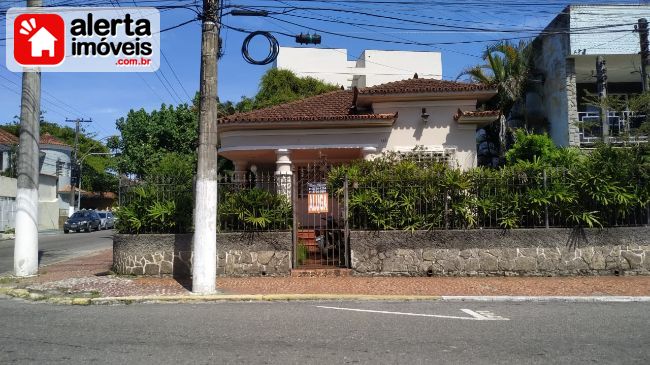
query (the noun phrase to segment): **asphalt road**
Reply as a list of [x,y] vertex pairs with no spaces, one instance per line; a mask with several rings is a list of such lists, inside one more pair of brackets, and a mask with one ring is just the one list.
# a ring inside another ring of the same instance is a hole
[[0,311],[3,323],[0,327],[0,363],[194,364],[341,364],[345,363],[416,364],[540,364],[557,363],[648,364],[650,360],[650,303],[568,303],[340,302],[292,302],[177,304],[145,304],[77,307],[52,305],[0,298]]
[[[91,252],[112,247],[112,240],[113,230],[107,230],[88,233],[50,234],[39,235],[39,265],[41,266],[61,261],[70,258],[87,254]],[[13,271],[13,264],[14,240],[0,241],[0,274]]]

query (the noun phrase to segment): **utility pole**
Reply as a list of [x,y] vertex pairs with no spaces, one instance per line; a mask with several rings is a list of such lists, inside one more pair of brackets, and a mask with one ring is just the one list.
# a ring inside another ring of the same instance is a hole
[[638,20],[637,30],[639,33],[640,39],[641,71],[643,91],[646,92],[650,92],[650,53],[649,36],[648,19],[642,18]]
[[79,144],[78,142],[80,131],[80,123],[89,123],[93,121],[91,120],[79,119],[79,118],[75,120],[70,120],[66,119],[66,122],[71,123],[75,123],[75,131],[74,148],[73,153],[71,170],[70,189],[70,208],[71,206],[74,213],[75,207],[75,182],[74,178],[75,176],[80,180],[80,169],[77,164]]
[[602,129],[602,136],[603,140],[606,144],[610,144],[609,135],[609,126],[608,111],[605,105],[605,101],[607,96],[607,75],[606,60],[602,56],[598,56],[597,59],[596,69],[597,71],[597,84],[598,98],[600,105],[600,117]]
[[217,257],[216,242],[217,199],[217,75],[218,25],[217,18],[219,11],[218,0],[203,0],[200,87],[200,100],[198,162],[195,192],[194,223],[195,230],[193,243],[194,247],[192,271],[193,276],[192,293],[208,294],[216,292],[216,261]]
[[[15,222],[14,272],[16,276],[21,277],[37,275],[38,269],[38,198],[39,176],[39,153],[40,127],[39,123],[41,95],[41,76],[39,67],[27,67],[23,69],[20,121],[20,132],[18,152],[17,185],[16,203],[17,207]],[[27,7],[42,7],[42,0],[27,0]]]

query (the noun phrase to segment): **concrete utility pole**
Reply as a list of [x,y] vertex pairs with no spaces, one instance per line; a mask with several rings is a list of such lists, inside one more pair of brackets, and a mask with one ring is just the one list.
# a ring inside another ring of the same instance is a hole
[[602,136],[603,140],[606,144],[610,144],[609,135],[609,125],[608,112],[607,108],[603,105],[605,100],[607,96],[607,75],[606,60],[601,56],[597,56],[597,63],[596,67],[597,71],[597,84],[598,96],[600,104],[600,117],[602,128]]
[[194,225],[195,229],[193,242],[194,246],[192,272],[193,276],[192,291],[196,293],[205,294],[216,292],[216,252],[217,188],[217,65],[218,35],[217,14],[219,14],[219,6],[217,0],[203,0],[202,30],[201,66],[200,77],[200,111],[199,122],[200,128],[198,152],[198,163],[195,193]]
[[93,120],[86,120],[82,119],[70,120],[66,119],[66,122],[71,123],[75,123],[75,134],[74,147],[72,161],[71,171],[70,196],[70,206],[74,212],[75,204],[75,183],[73,177],[79,170],[79,176],[77,176],[77,180],[81,178],[80,174],[82,169],[77,169],[77,164],[79,144],[78,142],[80,130],[80,123],[89,123]]
[[[41,78],[40,69],[36,67],[23,69],[20,123],[20,136],[18,152],[17,185],[15,227],[14,270],[16,276],[21,277],[36,275],[38,271],[38,197],[39,175],[39,153],[40,127],[39,123],[41,91]],[[42,0],[27,0],[27,7],[42,7]]]
[[649,36],[648,19],[642,18],[638,20],[637,30],[639,33],[640,38],[641,60],[641,70],[643,90],[646,92],[650,92],[650,53]]

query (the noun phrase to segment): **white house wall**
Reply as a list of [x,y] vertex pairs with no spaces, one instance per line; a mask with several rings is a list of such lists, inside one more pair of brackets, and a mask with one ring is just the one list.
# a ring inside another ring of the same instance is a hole
[[416,72],[420,78],[427,78],[442,79],[442,61],[440,52],[387,51],[377,50],[367,50],[355,61],[348,61],[348,53],[346,49],[301,48],[287,47],[281,47],[275,63],[276,68],[289,70],[302,77],[309,76],[333,84],[350,88],[354,86],[360,87],[368,87],[385,83],[412,78]]
[[16,196],[17,184],[17,180],[14,178],[4,177],[0,176],[0,197],[15,198]]
[[56,177],[41,174],[39,178],[39,219],[38,224],[39,230],[59,230],[59,208],[60,202],[57,196],[57,192]]
[[[386,151],[408,151],[417,146],[425,146],[436,150],[443,149],[456,149],[455,157],[459,167],[465,169],[475,166],[477,157],[476,144],[476,124],[461,125],[454,121],[453,116],[459,108],[466,110],[475,110],[476,100],[456,101],[385,103],[373,104],[374,113],[393,113],[397,111],[400,114],[392,127],[354,128],[316,129],[250,130],[229,131],[221,133],[221,152],[276,150],[282,148],[292,150],[307,149],[350,148],[376,147],[378,153]],[[421,116],[422,108],[426,108],[430,116],[427,123],[423,122]]]
[[[399,116],[392,128],[391,132],[383,146],[384,151],[408,150],[420,145],[432,149],[455,149],[455,158],[459,168],[466,169],[476,166],[477,155],[476,142],[476,125],[461,125],[454,120],[453,116],[459,109],[466,110],[474,110],[476,106],[476,100],[456,101],[416,102],[388,103],[374,103],[373,108],[375,113],[388,113],[397,111]],[[426,123],[421,119],[422,108],[426,108],[426,112],[430,115]]]
[[354,86],[363,87],[369,87],[395,81],[403,80],[412,78],[416,72],[420,78],[438,79],[442,80],[442,60],[440,52],[387,51],[381,50],[365,50],[357,63],[358,74],[365,76],[365,80],[362,84]]
[[[59,227],[58,223],[59,217],[59,206],[61,202],[57,197],[57,181],[56,177],[42,174],[39,177],[39,185],[38,189],[39,199],[39,219],[38,224],[39,230],[57,230]],[[10,228],[14,228],[15,220],[15,202],[17,182],[16,178],[0,177],[0,198],[1,202],[0,207],[0,230]]]
[[45,175],[56,176],[56,163],[58,159],[63,163],[62,168],[58,183],[58,188],[60,191],[64,187],[70,184],[70,176],[71,154],[70,148],[66,147],[60,147],[49,145],[41,146],[41,152],[45,152],[45,159],[43,164],[42,164],[40,173]]
[[376,147],[381,140],[387,139],[391,131],[389,126],[379,128],[348,128],[326,129],[293,129],[271,130],[250,130],[221,132],[221,151],[274,150],[281,148],[290,149],[325,148],[347,148],[366,145]]
[[[638,54],[640,50],[639,36],[634,31],[634,26],[641,17],[650,20],[650,5],[631,5],[623,6],[612,5],[580,6],[571,6],[570,15],[571,33],[570,40],[571,44],[570,55],[609,55]],[[584,31],[595,26],[608,28]]]
[[341,49],[302,48],[286,47],[281,47],[275,63],[275,68],[289,70],[302,77],[311,77],[336,85],[348,86],[352,84],[352,79],[353,75],[347,57],[347,49]]

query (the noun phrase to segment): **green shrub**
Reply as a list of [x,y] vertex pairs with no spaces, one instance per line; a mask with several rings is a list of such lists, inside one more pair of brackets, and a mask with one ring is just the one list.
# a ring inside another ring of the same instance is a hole
[[601,145],[589,154],[575,149],[556,148],[546,136],[533,136],[520,134],[517,149],[509,155],[509,164],[500,169],[477,168],[463,171],[432,162],[420,163],[400,159],[390,154],[372,161],[360,161],[333,169],[328,178],[329,188],[341,197],[346,176],[349,184],[349,219],[352,228],[386,230],[418,230],[472,228],[478,227],[507,229],[545,226],[547,211],[550,225],[572,227],[602,227],[635,222],[633,218],[645,210],[650,200],[650,148],[644,145],[626,149]]
[[192,191],[181,188],[181,183],[168,182],[167,184],[145,183],[129,190],[124,198],[127,203],[115,209],[116,223],[116,230],[120,233],[134,234],[145,233],[186,233],[192,230],[192,216],[193,206]]
[[292,208],[290,202],[285,196],[257,188],[234,191],[222,191],[218,209],[219,221],[219,226],[221,230],[245,231],[255,231],[273,229],[282,230],[290,228],[292,223]]

